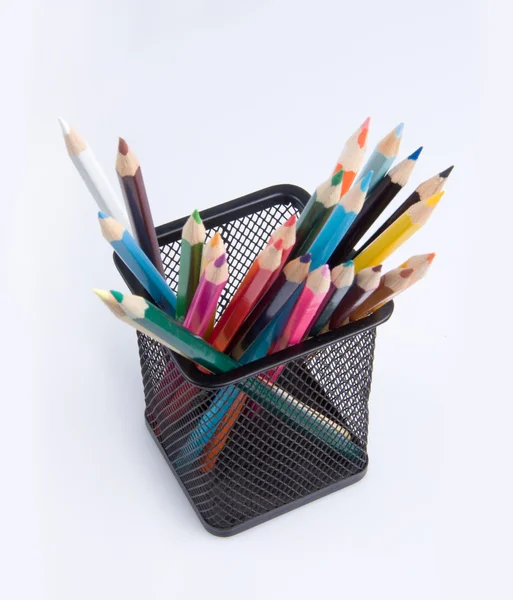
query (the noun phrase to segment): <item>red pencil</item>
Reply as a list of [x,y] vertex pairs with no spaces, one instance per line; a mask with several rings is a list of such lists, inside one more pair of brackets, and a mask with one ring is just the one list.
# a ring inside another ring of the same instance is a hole
[[236,333],[239,327],[249,314],[267,288],[269,281],[281,266],[283,240],[279,239],[264,249],[255,260],[214,328],[209,341],[217,350],[224,351]]

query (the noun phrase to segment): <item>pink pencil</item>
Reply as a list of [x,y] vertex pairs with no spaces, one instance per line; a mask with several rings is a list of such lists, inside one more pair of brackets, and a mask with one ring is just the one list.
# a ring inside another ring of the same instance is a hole
[[[281,335],[273,344],[268,354],[272,354],[301,342],[308,332],[313,324],[318,309],[329,290],[331,281],[330,278],[330,270],[328,265],[323,265],[310,273],[307,278],[305,285],[294,307],[283,331]],[[273,381],[276,381],[284,366],[282,365],[276,369],[265,374]]]
[[223,290],[228,278],[228,268],[226,258],[226,254],[223,254],[213,261],[209,262],[206,266],[192,300],[184,321],[184,326],[192,332],[199,336],[203,336],[215,312],[218,300]]

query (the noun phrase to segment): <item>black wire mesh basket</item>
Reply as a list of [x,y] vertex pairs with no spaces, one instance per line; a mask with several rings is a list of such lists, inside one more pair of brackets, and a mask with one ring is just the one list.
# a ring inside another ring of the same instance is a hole
[[[137,334],[146,405],[145,416],[149,430],[205,528],[214,535],[229,536],[360,480],[367,470],[368,405],[377,325],[389,319],[393,309],[391,301],[371,316],[223,374],[215,375],[200,371],[193,362],[171,351],[143,334]],[[217,319],[222,312],[253,261],[267,243],[272,232],[292,214],[299,214],[311,195],[293,185],[278,185],[201,212],[208,238],[219,230],[227,249],[230,277],[219,302]],[[181,231],[185,222],[185,218],[156,228],[167,280],[171,288],[177,292]],[[192,443],[201,418],[213,414],[219,399],[231,405],[205,446]],[[133,293],[146,295],[123,264],[114,256],[117,267]],[[265,387],[266,373],[278,367],[283,370],[271,387]],[[263,385],[270,395],[262,394]]]

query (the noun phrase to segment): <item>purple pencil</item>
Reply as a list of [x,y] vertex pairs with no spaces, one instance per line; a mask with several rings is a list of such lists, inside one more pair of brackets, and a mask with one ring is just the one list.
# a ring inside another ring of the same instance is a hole
[[207,264],[201,278],[186,315],[184,322],[184,327],[199,336],[203,336],[207,330],[209,324],[216,310],[218,300],[223,290],[228,278],[228,268],[226,258],[226,254],[223,254],[215,260]]

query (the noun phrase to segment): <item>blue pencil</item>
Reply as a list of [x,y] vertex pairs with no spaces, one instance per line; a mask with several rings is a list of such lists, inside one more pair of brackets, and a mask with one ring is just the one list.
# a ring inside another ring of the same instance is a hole
[[362,208],[373,174],[371,170],[360,182],[356,184],[343,196],[325,224],[306,250],[312,255],[311,270],[315,269],[326,263],[341,241]]
[[176,305],[176,296],[171,290],[162,276],[131,235],[119,222],[99,211],[98,216],[103,236],[110,243],[114,250],[150,295],[154,302],[164,310],[170,317],[175,317]]
[[381,180],[386,174],[395,160],[399,150],[404,124],[400,123],[397,127],[383,138],[378,144],[360,173],[357,181],[362,180],[371,170],[374,174],[368,190],[370,192]]

